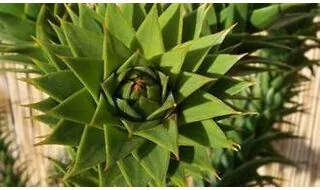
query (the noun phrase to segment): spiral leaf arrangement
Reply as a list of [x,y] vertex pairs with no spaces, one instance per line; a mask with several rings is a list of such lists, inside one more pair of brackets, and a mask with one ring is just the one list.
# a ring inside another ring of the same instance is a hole
[[[3,25],[1,32],[3,38],[10,34],[9,43],[2,43],[2,52],[13,53],[0,58],[9,61],[19,61],[28,66],[24,72],[39,73],[38,77],[21,79],[49,95],[47,99],[27,106],[41,111],[45,114],[33,117],[54,127],[53,131],[37,145],[58,144],[72,147],[75,152],[72,162],[64,176],[65,182],[90,171],[92,176],[99,176],[96,185],[105,186],[165,186],[169,184],[177,186],[186,186],[186,176],[198,176],[210,182],[216,174],[209,158],[210,149],[219,147],[237,150],[238,145],[226,137],[218,125],[218,120],[240,113],[223,101],[223,98],[212,94],[220,94],[232,96],[248,86],[248,82],[224,76],[233,65],[244,56],[221,53],[218,48],[232,27],[213,34],[204,34],[201,27],[207,24],[207,18],[199,16],[203,9],[210,10],[212,6],[205,5],[189,13],[181,4],[162,5],[138,4],[97,4],[90,8],[84,4],[72,5],[47,5],[26,4],[21,10],[19,5],[13,9],[7,9],[0,14],[0,19]],[[31,12],[34,17],[23,16],[31,5],[39,11]],[[10,23],[4,20],[8,18],[12,19]],[[20,23],[18,27],[13,27],[15,23]]]

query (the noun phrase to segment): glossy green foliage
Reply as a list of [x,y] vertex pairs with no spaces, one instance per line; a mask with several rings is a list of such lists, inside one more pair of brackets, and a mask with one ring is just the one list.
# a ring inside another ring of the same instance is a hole
[[[61,166],[64,180],[68,185],[87,186],[165,186],[169,183],[175,186],[186,186],[186,177],[193,175],[211,182],[215,175],[215,170],[210,163],[209,153],[212,148],[236,149],[238,146],[224,134],[217,123],[221,117],[242,114],[224,101],[224,94],[234,95],[253,83],[223,76],[245,55],[221,54],[219,48],[228,33],[232,30],[232,26],[212,34],[203,34],[202,30],[206,22],[206,15],[213,7],[204,5],[189,14],[182,4],[163,5],[159,4],[96,4],[89,8],[84,4],[50,5],[39,5],[39,11],[35,20],[24,17],[21,22],[32,23],[28,27],[36,26],[30,32],[34,38],[23,38],[12,31],[11,37],[24,40],[23,42],[9,39],[15,46],[10,49],[11,44],[3,44],[3,49],[7,52],[16,52],[16,59],[25,58],[31,60],[30,65],[40,73],[39,77],[22,79],[48,94],[50,98],[28,106],[43,112],[41,119],[53,127],[53,131],[38,144],[58,144],[73,147],[74,154],[67,169]],[[21,47],[26,47],[26,51],[20,51]]]

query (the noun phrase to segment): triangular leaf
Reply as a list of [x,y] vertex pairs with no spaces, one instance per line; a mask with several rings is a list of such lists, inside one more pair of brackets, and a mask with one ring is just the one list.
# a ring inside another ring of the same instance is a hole
[[169,82],[169,76],[167,76],[161,72],[158,72],[159,77],[160,79],[160,83],[162,88],[162,92],[161,96],[162,98],[162,102],[165,101],[166,95],[167,97]]
[[42,65],[45,70],[46,68],[46,71],[50,71],[50,66],[56,68],[58,70],[63,70],[67,68],[67,67],[57,56],[57,55],[64,56],[71,56],[71,54],[70,50],[68,46],[53,44],[49,42],[46,42],[42,40],[39,38],[35,39],[37,43],[41,49],[43,54],[46,58],[49,64],[49,66],[43,65]]
[[84,125],[65,120],[61,120],[53,130],[53,132],[47,137],[42,141],[39,143],[37,143],[38,145],[49,144],[68,145],[69,146],[78,146],[80,142],[82,134],[84,130]]
[[73,24],[78,26],[79,24],[79,18],[78,16],[71,8],[72,5],[70,3],[69,5],[65,4],[64,3],[66,11],[67,12],[69,17],[70,17]]
[[70,68],[79,79],[92,95],[96,102],[98,102],[101,88],[100,83],[102,82],[103,78],[103,60],[99,59],[100,60],[94,60],[90,58],[74,58],[62,57],[63,60]]
[[135,119],[142,119],[141,115],[135,111],[136,110],[132,107],[131,106],[127,101],[127,100],[117,98],[116,100],[117,104],[117,105],[119,109],[122,113],[127,115]]
[[128,48],[130,48],[133,40],[135,36],[135,33],[132,27],[121,12],[116,4],[110,3],[107,7],[106,16],[105,21],[106,19],[106,24],[110,33],[114,35],[119,40]]
[[[194,123],[185,125],[179,129],[180,134],[189,140],[188,141],[184,141],[188,144],[182,143],[181,145],[197,146],[202,145],[200,146],[215,148],[220,147],[232,149],[234,144],[231,140],[228,140],[224,133],[222,131],[219,127],[214,121],[210,119],[211,120],[206,120],[199,122]],[[179,138],[179,145],[180,143],[180,136]]]
[[89,124],[91,121],[96,108],[96,105],[91,95],[87,90],[83,88],[69,97],[65,100],[59,105],[50,111],[49,113],[61,117],[74,121],[82,123]]
[[134,132],[142,130],[150,129],[156,126],[160,123],[160,122],[159,118],[158,120],[144,121],[140,122],[132,121],[124,119],[121,120],[126,129],[128,130],[129,136],[130,137],[132,136]]
[[74,56],[79,57],[89,57],[93,58],[100,59],[102,58],[103,42],[103,35],[99,33],[94,32],[71,24],[61,20],[61,25],[72,53]]
[[21,105],[23,106],[30,107],[37,110],[44,112],[46,112],[57,106],[60,103],[51,98],[48,98],[39,102],[25,105]]
[[165,49],[168,50],[177,45],[181,43],[182,37],[182,17],[181,10],[180,6],[182,5],[178,4],[173,3],[175,4],[172,4],[163,12],[159,18],[159,22],[164,42]]
[[120,82],[117,79],[116,75],[113,73],[101,84],[103,91],[106,96],[108,103],[109,104],[113,106],[111,107],[115,107],[114,100],[113,100],[115,92],[116,92],[117,86],[118,86]]
[[180,148],[181,154],[181,166],[186,169],[185,170],[186,175],[194,175],[198,177],[203,178],[209,182],[213,180],[213,178],[216,174],[216,172],[212,165],[211,161],[209,158],[209,154],[208,149],[198,146],[188,147],[190,146],[183,146]]
[[232,28],[232,27],[217,33],[202,37],[198,39],[186,42],[180,45],[183,46],[188,46],[189,48],[189,52],[188,52],[183,65],[183,70],[185,71],[189,71],[196,72],[201,65],[202,62],[211,48],[218,48],[218,47],[222,42],[227,34]]
[[180,125],[193,122],[200,121],[216,117],[221,116],[233,114],[239,114],[239,112],[237,112],[217,98],[210,94],[200,90],[192,95],[188,98],[182,103],[182,107],[180,108],[182,111],[181,115],[179,119],[179,123]]
[[145,96],[140,96],[138,100],[137,100],[133,106],[134,110],[136,110],[139,114],[140,115],[144,118],[148,117],[149,115],[159,108],[160,105],[158,103],[144,97]]
[[171,152],[178,158],[179,157],[177,139],[178,136],[177,125],[176,117],[173,115],[158,125],[150,129],[137,131],[134,134],[145,138],[153,142]]
[[165,101],[162,105],[161,107],[160,107],[147,117],[147,120],[153,120],[157,118],[159,118],[157,119],[163,118],[165,113],[168,112],[169,109],[177,107],[176,106],[176,105],[173,95],[170,93]]
[[237,26],[235,27],[235,31],[240,32],[244,32],[246,28],[248,13],[248,4],[246,3],[231,3],[227,8],[223,9],[220,13],[220,22],[222,22],[224,23],[224,27],[227,28],[231,26],[236,23],[237,23]]
[[77,151],[77,155],[75,161],[75,162],[72,167],[67,173],[65,176],[65,179],[69,177],[73,176],[87,169],[105,161],[105,156],[106,154],[104,136],[103,132],[101,129],[93,128],[95,127],[86,126],[82,135],[79,147]]
[[137,160],[131,155],[129,155],[129,156],[122,160],[118,162],[118,165],[121,171],[121,172],[125,179],[128,185],[132,187],[140,187],[147,186],[149,181],[150,181],[151,177],[143,168]]
[[103,165],[100,165],[99,167],[100,179],[100,186],[103,187],[123,187],[127,186],[127,184],[117,164],[111,167],[106,170],[104,169]]
[[36,59],[32,59],[33,63],[41,70],[45,73],[47,74],[58,71],[58,69],[52,65],[48,63],[43,62]]
[[117,69],[116,73],[119,75],[120,75],[125,72],[132,67],[141,66],[149,66],[148,62],[144,58],[139,51],[138,49],[137,51],[128,58],[125,63],[124,63]]
[[124,16],[130,25],[137,31],[141,24],[144,20],[146,16],[146,12],[144,8],[142,3],[123,3],[119,5],[121,10],[122,11]]
[[50,126],[56,126],[58,124],[59,120],[59,119],[50,115],[44,114],[40,115],[32,116],[31,119],[34,119],[43,123]]
[[160,59],[159,64],[160,67],[165,73],[170,74],[170,81],[172,81],[172,84],[175,85],[177,76],[180,72],[184,62],[185,57],[188,51],[188,47],[187,46],[185,47],[175,48],[172,50],[163,54]]
[[110,33],[108,28],[105,28],[104,31],[103,53],[104,65],[104,78],[106,78],[110,76],[110,74],[116,70],[130,57],[131,53],[129,49],[120,41]]
[[117,162],[122,159],[129,154],[135,149],[139,147],[144,141],[144,139],[136,136],[129,137],[128,133],[125,131],[116,126],[108,125],[110,126],[106,125],[104,127],[105,135],[106,157],[106,167],[107,169],[112,166]]
[[100,127],[104,124],[120,125],[120,119],[116,116],[114,108],[109,104],[108,103],[104,97],[105,96],[100,96],[100,99],[96,110],[91,123],[93,125],[97,125]]
[[[154,180],[157,186],[162,187],[166,186],[166,183],[165,183],[167,171],[169,165],[170,157],[170,152],[160,146],[153,144],[155,143],[148,142],[143,145],[133,154],[134,156],[139,162],[146,171]],[[157,158],[157,161],[155,162],[154,158]]]
[[205,22],[202,28],[202,35],[208,35],[212,33],[217,31],[218,19],[217,11],[214,9],[217,9],[213,6],[210,6],[208,9],[206,16],[207,22]]
[[249,87],[250,86],[257,84],[257,82],[253,81],[246,81],[231,79],[226,79],[222,78],[218,80],[210,90],[210,92],[214,95],[218,97],[231,96],[232,96]]
[[207,84],[216,80],[216,79],[208,77],[193,73],[185,72],[181,72],[178,78],[177,83],[174,89],[176,89],[176,91],[174,93],[175,98],[177,103],[179,104],[180,103],[186,98],[190,96],[190,95],[198,90],[206,84]]
[[62,45],[67,45],[67,41],[63,31],[62,28],[61,28],[58,26],[49,21],[49,22],[51,26],[55,32],[59,40]]
[[[70,71],[61,71],[59,72],[51,73],[41,77],[30,79],[23,79],[24,81],[29,82],[49,95],[53,98],[60,102],[64,100],[74,93],[83,88],[83,86],[76,76]],[[65,82],[68,81],[67,83]]]
[[157,11],[156,6],[154,6],[149,13],[139,28],[136,35],[138,41],[141,46],[145,56],[148,59],[155,56],[163,53],[164,51],[164,47],[161,30],[160,27],[158,20],[158,15]]
[[199,38],[202,30],[203,25],[206,20],[206,15],[208,11],[209,10],[207,5],[205,3],[198,8],[184,17],[183,28],[184,33],[183,34],[183,41],[186,41],[195,39]]
[[24,41],[30,41],[33,39],[30,37],[35,36],[35,23],[29,20],[22,18],[18,17],[15,15],[2,12],[0,12],[0,19],[2,27],[1,26],[0,34],[1,32],[0,38],[3,40],[11,40],[19,42]]
[[80,3],[78,4],[79,8],[79,26],[86,29],[91,30],[98,33],[101,32],[101,28],[99,26],[96,18],[98,17],[97,13],[96,13],[85,4]]
[[202,65],[199,70],[199,72],[207,76],[210,76],[215,77],[224,75],[234,64],[242,58],[245,54],[239,55],[221,54],[219,54],[215,57],[207,57],[207,59],[205,59]]

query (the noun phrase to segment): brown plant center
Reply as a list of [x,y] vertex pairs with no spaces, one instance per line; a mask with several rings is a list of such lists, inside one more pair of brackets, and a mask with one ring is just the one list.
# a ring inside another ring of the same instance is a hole
[[145,84],[145,80],[144,82],[142,79],[138,79],[134,81],[134,88],[133,86],[134,90],[135,91],[139,91],[137,92],[141,91]]

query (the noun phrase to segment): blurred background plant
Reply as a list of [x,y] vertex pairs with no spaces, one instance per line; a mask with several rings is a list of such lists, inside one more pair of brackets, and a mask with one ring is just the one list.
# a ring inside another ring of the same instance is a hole
[[9,117],[7,111],[2,104],[0,107],[0,187],[22,187],[26,186],[26,182],[28,179],[27,175],[25,171],[27,166],[24,162],[20,163],[17,161],[19,158],[19,149],[16,143],[15,139],[14,134],[9,127],[8,117]]
[[303,111],[303,106],[293,99],[305,89],[305,83],[312,79],[302,75],[301,70],[308,67],[312,73],[315,66],[319,64],[319,60],[311,60],[306,57],[306,53],[312,49],[320,47],[319,39],[316,38],[316,33],[319,29],[319,23],[315,23],[315,17],[319,15],[319,6],[315,4],[243,4],[214,4],[212,14],[207,14],[209,25],[205,31],[215,31],[238,22],[233,33],[228,36],[231,42],[238,38],[239,42],[231,51],[239,53],[246,52],[252,52],[239,62],[244,65],[239,67],[230,75],[236,74],[241,70],[248,70],[247,63],[253,63],[263,69],[258,72],[255,68],[245,76],[246,79],[257,79],[259,83],[241,92],[242,100],[231,100],[241,109],[259,113],[256,115],[250,115],[230,120],[224,122],[225,129],[237,129],[229,132],[229,137],[241,144],[241,150],[237,152],[221,149],[214,149],[213,164],[217,167],[221,175],[221,179],[207,186],[258,186],[273,185],[278,186],[281,179],[271,175],[258,173],[259,168],[274,162],[293,166],[297,164],[279,152],[277,146],[279,141],[295,138],[300,138],[290,132],[284,132],[278,125],[289,122],[283,119],[290,114]]

